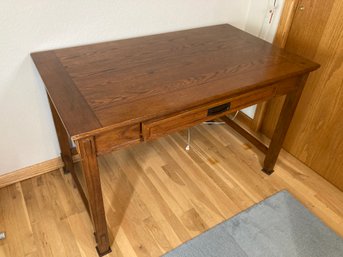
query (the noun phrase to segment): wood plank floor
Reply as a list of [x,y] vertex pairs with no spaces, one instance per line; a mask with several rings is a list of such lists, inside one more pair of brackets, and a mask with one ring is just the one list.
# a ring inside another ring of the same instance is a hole
[[[282,152],[274,174],[270,177],[261,172],[262,154],[227,126],[210,126],[202,125],[192,129],[192,147],[189,152],[185,152],[186,132],[180,133],[103,156],[99,160],[106,212],[109,226],[113,253],[107,256],[132,257],[159,256],[186,241],[254,204],[283,189],[287,189],[314,213],[339,234],[343,236],[343,193],[287,153]],[[0,242],[0,256],[12,257],[33,256],[97,256],[90,220],[70,175],[63,175],[59,170],[0,189],[0,231],[7,231],[7,238]]]

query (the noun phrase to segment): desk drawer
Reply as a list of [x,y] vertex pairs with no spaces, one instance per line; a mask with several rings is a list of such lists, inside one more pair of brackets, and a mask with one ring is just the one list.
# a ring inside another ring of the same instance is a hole
[[177,114],[172,116],[156,120],[149,121],[142,124],[142,132],[144,140],[149,140],[157,138],[164,135],[184,129],[193,126],[202,122],[207,116],[207,110],[203,110],[195,112],[187,113],[189,112]]
[[251,105],[272,98],[275,93],[275,86],[270,86],[266,88],[257,90],[238,96],[219,100],[214,102],[208,103],[190,110],[147,121],[142,123],[142,133],[144,140],[150,140],[178,131],[197,125],[204,121],[214,119]]
[[99,134],[95,136],[95,142],[98,154],[102,154],[130,145],[135,144],[140,142],[140,124],[133,124],[133,125],[116,128]]

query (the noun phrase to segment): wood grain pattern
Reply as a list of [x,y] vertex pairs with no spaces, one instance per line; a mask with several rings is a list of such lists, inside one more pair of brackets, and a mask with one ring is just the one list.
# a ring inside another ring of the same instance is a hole
[[297,90],[291,93],[286,96],[275,130],[271,139],[271,142],[268,148],[264,162],[263,166],[263,170],[268,174],[270,174],[274,171],[274,167],[280,151],[282,147],[284,141],[295,111],[299,101],[305,84],[307,80],[309,73],[300,77],[299,76],[298,86]]
[[[229,97],[239,93],[261,87],[281,80],[308,72],[318,68],[317,64],[281,50],[266,42],[233,27],[229,25],[218,25],[209,27],[138,38],[37,53],[32,54],[49,93],[58,112],[64,121],[68,132],[73,139],[90,136],[89,132],[104,128],[109,126],[120,127],[145,121],[160,116],[166,115],[211,102],[219,98]],[[79,99],[82,104],[81,116],[75,120],[75,112],[80,107],[70,104],[64,105],[66,101],[76,103]],[[62,99],[66,96],[66,100],[54,100],[54,97]],[[56,69],[58,73],[52,73]]]
[[0,176],[0,188],[31,178],[45,173],[53,171],[57,169],[62,169],[64,165],[63,161],[59,158],[55,158],[50,160],[20,169]]
[[[262,126],[264,115],[265,115],[266,107],[267,102],[261,102],[263,103],[258,103],[256,106],[256,108],[253,119],[245,114],[246,118],[246,123],[252,130],[256,132],[260,131],[261,126]],[[245,113],[241,112],[239,113],[243,113],[243,114]],[[240,115],[241,117],[243,116],[241,115]]]
[[[326,1],[319,0],[315,1],[303,0],[298,3],[304,7],[303,11],[297,10],[288,38],[285,49],[313,59],[322,64],[321,68],[310,76],[292,123],[284,145],[287,150],[338,187],[343,190],[343,175],[342,171],[343,161],[343,136],[341,132],[343,128],[342,118],[341,120],[343,102],[342,85],[343,78],[342,63],[342,52],[343,23],[341,16],[343,9],[343,2],[334,0]],[[275,125],[274,121],[278,114],[277,108],[280,104],[271,103],[266,113],[266,118],[261,131],[270,135]]]
[[[167,116],[159,117],[142,123],[142,133],[144,140],[154,139],[170,133],[174,132],[200,124],[202,122],[215,119],[226,115],[251,105],[271,98],[275,96],[277,90],[283,87],[283,82],[269,85],[261,89],[253,90],[247,93],[233,97],[216,101],[196,108]],[[223,111],[209,115],[208,110],[224,104],[230,105],[227,111]],[[290,80],[286,80],[287,84]]]
[[[145,140],[164,135],[237,110],[282,93],[287,93],[297,87],[292,82],[294,77],[302,76],[318,68],[318,64],[293,54],[288,53],[229,25],[218,25],[209,27],[145,37],[31,54],[45,83],[51,102],[63,158],[66,158],[66,167],[72,170],[71,151],[68,146],[67,134],[75,141],[81,160],[86,192],[81,192],[82,197],[88,200],[87,205],[94,225],[99,254],[104,255],[110,250],[97,160],[97,156],[126,145],[139,142],[142,135]],[[278,128],[276,139],[271,142],[273,151],[267,151],[265,166],[269,172],[273,168],[291,117],[282,115],[281,123],[286,125],[284,129]],[[230,103],[230,109],[212,112],[217,106]],[[186,218],[196,216],[194,210],[188,210]],[[72,173],[76,180],[78,188],[82,189],[82,185],[76,178],[76,174]]]
[[64,165],[63,169],[65,173],[72,172],[74,171],[73,164],[73,157],[71,148],[72,148],[71,140],[53,104],[48,94],[48,98],[50,107],[52,114],[55,127],[60,147],[61,153],[61,157],[63,161]]
[[52,50],[42,54],[36,53],[32,53],[31,56],[46,86],[47,93],[49,94],[51,102],[54,106],[63,123],[64,126],[69,136],[77,135],[83,131],[91,131],[100,127],[100,124],[85,100],[80,94],[69,75],[65,72],[64,68]]
[[124,147],[139,143],[141,138],[141,131],[140,124],[136,124],[134,125],[126,126],[118,128],[115,128],[106,132],[100,133],[95,136],[95,140],[96,148],[97,155],[99,155]]
[[299,0],[285,0],[284,6],[282,12],[280,21],[275,36],[273,43],[275,45],[281,48],[284,48],[286,44],[288,38],[289,32],[290,31],[297,8],[299,8]]
[[[272,133],[271,128],[275,128],[276,123],[276,119],[273,120],[265,118],[265,116],[274,116],[274,118],[278,117],[278,114],[280,114],[282,106],[284,102],[284,97],[269,100],[270,103],[266,102],[258,104],[253,119],[245,124],[249,124],[250,128],[258,133],[261,129],[262,125],[264,125],[264,129],[269,128],[268,133],[270,136]],[[287,41],[288,36],[293,20],[296,11],[298,7],[299,0],[285,0],[284,5],[278,27],[275,37],[272,44],[278,47],[284,48]],[[273,106],[269,108],[268,106]],[[277,113],[277,115],[274,114]]]
[[100,177],[97,159],[95,141],[94,143],[94,138],[85,138],[77,142],[77,147],[78,147],[82,164],[82,170],[85,182],[86,191],[86,196],[88,201],[88,205],[91,217],[95,231],[95,236],[97,244],[97,249],[100,255],[103,255],[111,251],[110,246],[104,209],[102,191],[100,181]]
[[231,127],[245,138],[258,149],[262,152],[266,154],[268,150],[268,146],[267,146],[257,138],[248,130],[245,129],[240,126],[235,122],[229,118],[225,116],[220,118],[225,122],[225,123]]
[[[186,140],[186,132],[177,133],[170,136],[105,155],[99,158],[99,164],[104,195],[105,209],[110,231],[113,235],[112,252],[108,257],[157,257],[221,222],[231,217],[278,191],[284,189],[288,190],[327,225],[343,237],[343,193],[285,151],[281,152],[277,167],[278,171],[269,177],[259,171],[262,154],[247,141],[228,126],[209,126],[201,125],[193,128],[191,152],[184,151]],[[71,174],[64,175],[60,171],[55,171],[0,189],[0,231],[7,231],[7,239],[0,242],[0,257],[40,256],[49,257],[96,257],[95,244],[92,234],[92,223],[75,186],[72,181]]]

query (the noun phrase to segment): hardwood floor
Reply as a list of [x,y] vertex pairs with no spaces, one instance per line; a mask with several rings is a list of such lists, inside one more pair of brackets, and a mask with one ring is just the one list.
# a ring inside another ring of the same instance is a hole
[[[189,153],[184,150],[186,143],[186,132],[174,134],[164,138],[105,155],[99,159],[106,214],[110,231],[113,253],[107,256],[131,257],[158,256],[174,248],[218,223],[229,218],[243,210],[282,189],[287,189],[314,213],[339,234],[343,236],[343,193],[315,173],[286,152],[282,151],[273,176],[268,176],[261,172],[262,154],[227,126],[215,126],[201,125],[192,129],[192,145]],[[0,189],[0,231],[6,231],[8,237],[0,243],[0,257],[33,256],[97,256],[91,223],[85,208],[70,175],[65,175],[60,171],[55,171]]]

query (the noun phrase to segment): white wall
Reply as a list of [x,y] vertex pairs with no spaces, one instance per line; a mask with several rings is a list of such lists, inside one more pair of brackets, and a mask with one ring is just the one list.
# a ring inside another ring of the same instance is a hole
[[245,24],[254,14],[251,8],[259,1],[249,0],[143,0],[24,0],[0,0],[0,130],[1,134],[0,147],[0,175],[24,167],[54,158],[59,155],[59,149],[43,84],[29,56],[30,52],[125,38],[216,24],[229,23],[240,28],[251,28]]
[[230,0],[102,0],[1,0],[0,5],[0,127],[1,134],[0,147],[0,175],[20,168],[54,158],[59,155],[59,149],[43,85],[30,58],[28,53],[35,51],[109,40],[124,38],[223,23],[230,23],[238,27],[243,28],[245,24],[246,8],[249,0],[238,1]]

